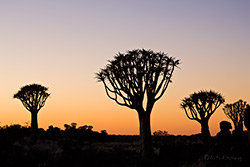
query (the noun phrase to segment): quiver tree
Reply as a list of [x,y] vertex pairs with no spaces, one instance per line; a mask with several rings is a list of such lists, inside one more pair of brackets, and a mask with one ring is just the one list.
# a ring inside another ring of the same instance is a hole
[[107,96],[121,106],[125,106],[129,108],[137,111],[139,119],[140,130],[141,152],[143,159],[149,159],[153,156],[153,151],[151,135],[150,119],[150,115],[154,106],[155,102],[161,98],[166,90],[171,80],[175,67],[178,67],[179,61],[172,57],[168,57],[166,53],[160,52],[153,52],[152,50],[136,49],[138,50],[127,51],[125,54],[119,53],[114,57],[114,60],[110,61],[108,65],[97,74],[98,81],[103,83],[104,85]]
[[244,113],[244,124],[247,129],[248,133],[249,141],[250,143],[250,105],[248,105],[247,104],[246,109]]
[[243,130],[244,113],[246,109],[247,103],[247,102],[240,99],[236,102],[232,104],[226,104],[223,109],[224,112],[226,116],[230,119],[231,119],[234,124],[235,131],[240,132],[244,131]]
[[12,97],[19,99],[27,110],[30,111],[31,115],[31,134],[34,138],[36,132],[38,128],[37,115],[41,108],[44,106],[47,99],[50,95],[51,94],[47,93],[48,88],[45,87],[38,84],[31,84],[20,88],[20,90]]
[[208,123],[210,118],[212,115],[221,104],[225,101],[221,94],[211,90],[209,91],[199,91],[197,94],[196,92],[190,95],[190,96],[183,99],[181,104],[181,108],[183,108],[187,117],[191,120],[195,120],[201,124],[201,129],[202,139],[204,143],[205,143],[210,140],[211,136],[209,129]]

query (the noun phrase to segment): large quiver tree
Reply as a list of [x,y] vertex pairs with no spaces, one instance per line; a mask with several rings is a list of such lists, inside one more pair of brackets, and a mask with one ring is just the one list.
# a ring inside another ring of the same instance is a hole
[[242,132],[243,130],[244,113],[246,109],[247,103],[247,102],[240,99],[236,102],[232,104],[226,104],[223,109],[224,112],[227,117],[233,121],[236,133],[237,132]]
[[151,50],[138,49],[136,50],[128,51],[124,54],[120,53],[116,55],[112,61],[109,61],[109,64],[97,74],[97,79],[104,84],[105,90],[108,97],[116,102],[117,104],[128,107],[137,111],[139,119],[140,130],[141,146],[141,154],[144,159],[149,159],[153,156],[153,151],[151,135],[150,120],[150,115],[155,102],[161,98],[166,90],[171,80],[175,67],[178,67],[179,61],[172,57],[168,57],[165,53],[161,52],[154,52]]
[[47,99],[50,95],[51,94],[47,93],[48,88],[38,84],[32,84],[21,87],[20,90],[12,97],[19,99],[27,110],[30,111],[31,115],[31,133],[32,137],[34,137],[38,128],[38,124],[37,117],[38,113],[43,106],[44,106]]
[[221,104],[225,101],[221,94],[211,90],[209,91],[199,91],[197,94],[196,92],[190,95],[190,96],[183,99],[181,104],[181,108],[183,108],[187,117],[191,120],[195,120],[201,124],[201,129],[202,139],[204,143],[208,142],[210,140],[211,136],[209,129],[208,123],[210,118],[212,115]]

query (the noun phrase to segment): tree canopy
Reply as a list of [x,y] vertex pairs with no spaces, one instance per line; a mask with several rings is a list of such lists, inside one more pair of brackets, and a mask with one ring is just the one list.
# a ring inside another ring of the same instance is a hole
[[225,100],[223,96],[221,94],[211,90],[209,91],[200,91],[197,93],[195,92],[188,97],[187,97],[182,100],[181,107],[182,108],[184,109],[187,116],[190,120],[195,120],[199,122],[201,122],[201,120],[206,119],[208,120],[211,116],[221,104],[225,102]]
[[175,67],[179,66],[179,61],[172,57],[168,57],[166,53],[160,52],[154,52],[151,50],[139,49],[135,49],[137,50],[128,51],[125,54],[119,53],[114,57],[114,60],[110,61],[108,65],[97,74],[98,81],[103,82],[105,87],[106,92],[109,98],[110,98],[120,105],[126,106],[132,109],[137,109],[143,106],[143,101],[146,96],[147,98],[147,103],[153,103],[162,97],[168,85],[171,81],[171,78]]
[[244,113],[247,107],[247,102],[242,100],[243,99],[241,99],[236,102],[232,104],[226,104],[223,109],[224,112],[227,117],[233,121],[235,128],[235,130],[242,131],[243,131],[243,127]]
[[12,97],[19,99],[27,110],[33,112],[38,112],[45,104],[46,100],[50,95],[51,94],[47,93],[48,88],[38,84],[32,84],[21,87],[20,90]]

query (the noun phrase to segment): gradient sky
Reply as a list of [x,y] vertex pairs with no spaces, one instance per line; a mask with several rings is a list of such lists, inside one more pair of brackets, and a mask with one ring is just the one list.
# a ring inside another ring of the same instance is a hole
[[[197,122],[188,120],[184,112],[180,107],[181,99],[196,91],[212,89],[223,94],[227,103],[233,103],[240,99],[250,102],[250,30],[250,0],[211,0],[207,1],[195,0],[111,0],[27,0],[0,0],[0,74],[1,78],[0,95],[0,126],[17,123],[23,125],[30,120],[30,113],[24,108],[19,100],[13,98],[13,94],[17,92],[19,88],[27,84],[38,83],[48,87],[51,95],[46,104],[38,114],[39,126],[46,129],[50,124],[62,128],[65,123],[75,122],[79,125],[92,125],[98,131],[105,129],[110,134],[138,134],[138,118],[136,112],[125,107],[119,106],[107,97],[102,84],[96,82],[95,75],[116,53],[139,48],[151,49],[155,51],[162,51],[181,60],[180,68],[174,71],[173,81],[162,98],[157,102],[153,110],[151,118],[152,131],[159,130],[166,130],[171,134],[194,134],[200,132],[200,126]],[[211,118],[209,124],[213,136],[219,131],[219,122],[226,119],[221,106]]]

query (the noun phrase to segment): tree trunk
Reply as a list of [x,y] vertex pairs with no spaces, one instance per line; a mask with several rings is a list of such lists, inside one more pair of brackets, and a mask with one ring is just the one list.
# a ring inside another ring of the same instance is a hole
[[235,130],[239,132],[242,132],[243,130],[243,123],[244,122],[240,121],[236,123],[237,125],[237,127],[235,127]]
[[242,121],[236,122],[238,121],[233,122],[234,124],[234,128],[236,132],[242,132],[243,130],[243,125]]
[[237,124],[237,121],[233,121],[234,126],[234,130],[238,131],[237,130],[238,128]]
[[203,121],[202,123],[201,121],[201,126],[202,140],[205,144],[206,143],[211,139],[211,135],[209,130],[208,121]]
[[139,113],[140,132],[140,134],[141,154],[142,157],[144,162],[151,162],[153,155],[152,137],[151,136],[150,118],[150,113],[147,113],[143,111],[144,112]]
[[35,111],[33,112],[31,112],[31,137],[34,138],[36,137],[36,135],[38,127],[37,114],[39,114]]
[[248,131],[249,144],[250,142],[250,130],[248,128],[247,133]]

